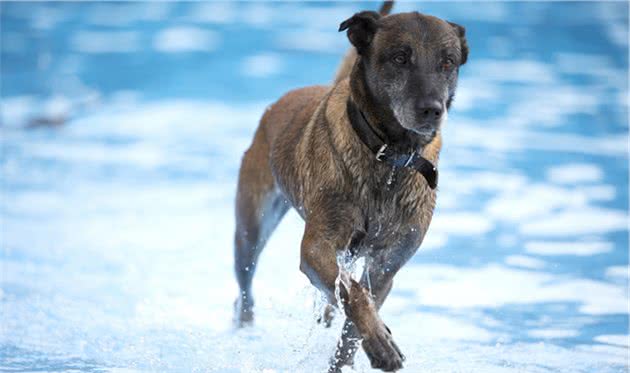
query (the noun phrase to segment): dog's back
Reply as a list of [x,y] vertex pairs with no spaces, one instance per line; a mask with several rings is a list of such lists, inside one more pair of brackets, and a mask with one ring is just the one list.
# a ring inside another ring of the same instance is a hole
[[319,103],[331,87],[328,86],[310,86],[290,91],[273,104],[268,107],[260,121],[259,131],[265,131],[267,140],[271,146],[279,133],[285,131],[298,134],[308,122],[314,113]]

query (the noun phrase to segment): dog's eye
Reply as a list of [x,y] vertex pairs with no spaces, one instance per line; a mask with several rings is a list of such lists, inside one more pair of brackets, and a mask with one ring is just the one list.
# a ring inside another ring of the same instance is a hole
[[407,62],[407,55],[404,53],[399,53],[395,55],[394,55],[392,59],[393,62],[399,65],[405,65]]
[[452,58],[448,57],[442,63],[442,68],[444,71],[448,71],[452,69],[455,66],[454,61]]

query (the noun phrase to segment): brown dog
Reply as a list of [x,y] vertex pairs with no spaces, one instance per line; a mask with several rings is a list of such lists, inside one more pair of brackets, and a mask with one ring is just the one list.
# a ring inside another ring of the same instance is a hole
[[[305,230],[301,245],[301,270],[327,297],[331,305],[337,305],[336,289],[347,319],[330,371],[338,371],[343,365],[351,364],[360,340],[373,367],[388,371],[401,369],[404,358],[378,311],[391,289],[394,275],[418,249],[429,226],[435,205],[436,166],[441,145],[440,129],[455,93],[459,66],[466,62],[468,50],[463,27],[434,17],[414,12],[386,16],[367,10],[355,15],[341,24],[354,48],[347,56],[332,87],[318,86],[303,88],[288,93],[266,111],[257,130],[252,144],[244,156],[240,170],[236,208],[235,264],[240,293],[236,303],[235,318],[239,326],[253,321],[251,284],[258,257],[270,235],[290,206],[294,207],[305,221]],[[342,256],[351,260],[364,256],[367,265],[360,281],[355,281],[337,260]],[[390,5],[386,4],[381,13],[388,13]]]

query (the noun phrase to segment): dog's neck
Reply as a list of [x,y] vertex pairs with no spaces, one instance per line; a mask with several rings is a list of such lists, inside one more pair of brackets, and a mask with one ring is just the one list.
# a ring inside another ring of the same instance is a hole
[[349,96],[347,103],[347,115],[353,129],[363,144],[368,147],[375,157],[376,161],[385,162],[395,168],[410,168],[423,175],[431,189],[435,189],[437,185],[438,172],[436,167],[428,160],[421,155],[421,150],[416,147],[411,147],[407,144],[402,144],[392,141],[382,131],[378,131],[375,126],[371,124],[362,111],[353,101]]

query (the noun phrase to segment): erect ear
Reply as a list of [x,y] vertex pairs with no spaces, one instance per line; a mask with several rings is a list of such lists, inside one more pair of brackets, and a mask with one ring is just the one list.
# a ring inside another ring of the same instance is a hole
[[350,18],[341,23],[339,27],[339,31],[343,31],[347,29],[347,35],[349,40],[355,47],[358,53],[361,54],[365,53],[365,52],[372,41],[374,35],[378,27],[377,21],[381,17],[379,13],[372,11],[364,11],[355,14]]
[[448,22],[455,30],[455,31],[458,36],[460,41],[461,51],[461,60],[460,65],[462,65],[466,63],[468,57],[469,49],[465,35],[465,28],[462,26],[455,23],[449,22]]

